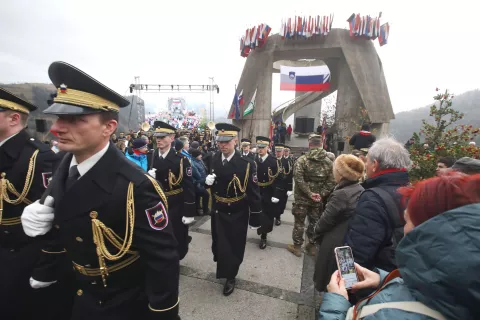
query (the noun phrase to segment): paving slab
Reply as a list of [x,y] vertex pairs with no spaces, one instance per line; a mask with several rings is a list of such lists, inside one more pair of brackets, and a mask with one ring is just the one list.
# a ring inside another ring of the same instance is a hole
[[[259,249],[257,244],[247,242],[245,256],[237,278],[257,283],[295,292],[300,292],[303,266],[303,259],[295,256],[283,248],[277,248],[268,246],[263,250]],[[211,236],[201,233],[191,232],[192,240],[187,256],[181,261],[181,265],[194,269],[212,273],[216,273],[216,265],[213,261],[213,257],[211,251]]]
[[[279,226],[274,226],[272,233],[268,234],[268,240],[278,243],[286,245],[292,242],[292,234],[293,226],[288,224],[283,224]],[[211,222],[209,218],[206,222],[199,226],[199,231],[204,231],[211,232]],[[260,237],[255,230],[249,229],[248,228],[247,239],[260,239]]]
[[237,288],[228,298],[222,295],[222,285],[204,280],[182,276],[180,279],[180,315],[183,320],[242,320],[246,319],[251,320],[292,320],[297,319],[297,305],[293,303],[281,300],[243,290]]

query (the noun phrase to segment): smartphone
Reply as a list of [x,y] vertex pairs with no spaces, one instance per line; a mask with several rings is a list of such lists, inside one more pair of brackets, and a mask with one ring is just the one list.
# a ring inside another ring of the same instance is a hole
[[335,255],[338,269],[341,275],[345,282],[346,289],[350,289],[358,281],[358,277],[356,271],[355,265],[354,264],[354,260],[351,248],[348,246],[344,246],[342,247],[336,247],[334,250]]

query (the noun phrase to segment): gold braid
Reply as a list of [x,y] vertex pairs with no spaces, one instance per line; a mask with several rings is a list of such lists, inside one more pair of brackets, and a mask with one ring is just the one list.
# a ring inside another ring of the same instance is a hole
[[[106,278],[109,274],[109,272],[105,260],[114,261],[119,260],[127,254],[135,255],[137,251],[132,251],[130,250],[133,240],[133,235],[135,219],[134,186],[134,182],[130,182],[128,186],[126,208],[126,224],[125,237],[122,244],[122,238],[111,229],[105,226],[101,221],[97,219],[99,213],[93,211],[89,214],[92,219],[92,225],[93,239],[96,246],[96,250],[99,261],[99,265],[104,287],[107,287]],[[168,203],[165,195],[155,179],[154,179],[148,175],[146,175],[152,183],[159,196],[160,196],[166,207],[168,210]],[[117,254],[111,254],[105,244],[105,238],[115,247],[119,250]]]
[[271,168],[268,168],[268,172],[269,180],[273,181],[279,174],[281,169],[281,164],[278,163],[278,159],[277,161],[277,171],[274,176],[273,174],[272,176],[272,172]]
[[234,174],[233,178],[230,182],[227,187],[227,194],[228,196],[229,189],[232,183],[233,183],[233,185],[236,197],[238,197],[236,186],[237,188],[237,185],[240,191],[240,192],[245,193],[247,188],[249,173],[250,167],[250,163],[248,163],[247,166],[246,173],[244,181],[243,188],[240,179],[238,178],[236,174]]
[[183,157],[180,162],[180,170],[178,178],[176,178],[173,172],[172,173],[170,168],[169,173],[168,179],[170,190],[175,186],[179,185],[182,181],[183,177]]
[[[92,225],[93,239],[96,246],[96,250],[99,261],[99,265],[104,287],[107,287],[106,278],[109,274],[105,261],[105,259],[111,261],[115,261],[120,259],[128,253],[134,254],[136,252],[130,251],[133,239],[134,221],[135,217],[134,194],[134,186],[133,182],[130,182],[128,187],[126,209],[126,226],[125,237],[122,244],[119,242],[123,240],[111,229],[105,226],[101,221],[97,219],[98,213],[94,211],[89,214],[92,219]],[[105,244],[105,238],[120,251],[116,254],[111,254]]]
[[292,167],[291,168],[290,163],[287,159],[288,168],[289,166],[289,171],[287,172],[285,168],[284,171],[285,175],[289,175],[291,171]]
[[[33,154],[30,159],[27,173],[23,190],[22,190],[21,194],[16,190],[13,184],[6,179],[6,174],[4,171],[1,175],[0,184],[0,225],[2,221],[3,211],[3,201],[13,205],[17,205],[22,202],[26,204],[31,204],[32,202],[26,198],[26,197],[30,190],[33,182],[34,172],[36,164],[36,160],[39,150],[37,149]],[[17,197],[17,199],[11,199],[8,193],[8,191]]]

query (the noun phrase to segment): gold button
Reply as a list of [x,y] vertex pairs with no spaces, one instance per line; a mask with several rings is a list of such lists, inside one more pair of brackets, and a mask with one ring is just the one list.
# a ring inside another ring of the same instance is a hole
[[83,290],[79,289],[78,291],[77,289],[77,294],[78,296],[82,296],[83,294]]
[[76,237],[76,241],[81,242],[83,242],[83,239],[80,237]]
[[60,226],[57,224],[56,224],[53,226],[57,229],[60,229]]
[[96,211],[92,211],[90,214],[90,216],[92,219],[96,219],[98,217],[98,213]]

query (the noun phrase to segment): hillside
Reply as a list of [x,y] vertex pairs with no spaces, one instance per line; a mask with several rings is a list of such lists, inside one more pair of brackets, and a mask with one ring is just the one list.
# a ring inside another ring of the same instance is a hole
[[[402,142],[406,142],[411,136],[413,132],[418,132],[422,125],[422,119],[429,119],[429,113],[430,105],[424,107],[395,114],[395,120],[392,121],[390,125],[390,133],[397,139]],[[464,118],[458,124],[463,124],[472,125],[476,127],[480,127],[480,90],[469,91],[454,97],[453,102],[453,108],[465,114]]]

